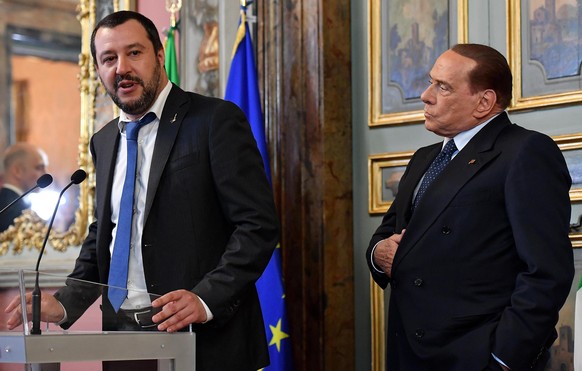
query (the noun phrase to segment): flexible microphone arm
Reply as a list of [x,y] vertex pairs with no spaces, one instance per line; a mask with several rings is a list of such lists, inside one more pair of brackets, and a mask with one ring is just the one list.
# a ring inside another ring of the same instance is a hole
[[45,249],[60,202],[62,196],[67,189],[74,184],[79,184],[84,181],[87,175],[85,171],[80,169],[71,174],[71,182],[65,186],[58,196],[57,202],[50,220],[44,240],[38,258],[35,269],[36,273],[35,286],[32,295],[32,325],[31,334],[41,334],[40,326],[41,304],[41,294],[39,284],[39,265]]
[[27,191],[18,197],[6,206],[1,210],[0,209],[0,214],[1,214],[11,207],[15,203],[23,198],[31,192],[38,188],[44,188],[51,184],[53,180],[53,177],[49,174],[47,173],[38,178],[35,186],[31,188]]

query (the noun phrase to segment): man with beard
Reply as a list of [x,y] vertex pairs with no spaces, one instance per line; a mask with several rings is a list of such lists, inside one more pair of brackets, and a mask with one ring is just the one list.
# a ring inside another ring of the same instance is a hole
[[[90,225],[88,236],[83,244],[71,278],[118,286],[113,283],[118,269],[118,239],[127,234],[131,247],[123,265],[129,267],[123,281],[131,291],[119,297],[112,295],[120,290],[104,290],[102,304],[104,330],[147,330],[172,332],[193,327],[197,335],[196,364],[198,370],[257,370],[269,364],[263,321],[255,284],[268,262],[278,239],[278,224],[272,195],[256,144],[245,116],[233,103],[185,92],[170,82],[163,67],[164,53],[157,29],[151,21],[139,13],[121,11],[109,15],[98,23],[91,37],[91,51],[96,70],[109,95],[121,111],[119,118],[114,119],[92,137],[90,147],[95,167],[96,191],[95,221]],[[60,324],[65,329],[71,326],[98,297],[100,292],[88,290],[70,281],[53,296],[42,295],[41,320]],[[129,125],[148,117],[137,135],[137,160],[133,201],[125,208],[126,168],[132,168],[125,138],[132,130]],[[19,325],[18,300],[14,300],[5,310],[14,312],[8,322],[9,329]],[[106,362],[103,369],[146,369],[144,365]],[[126,225],[124,210],[129,210],[130,222]],[[148,293],[162,295],[152,301]]]

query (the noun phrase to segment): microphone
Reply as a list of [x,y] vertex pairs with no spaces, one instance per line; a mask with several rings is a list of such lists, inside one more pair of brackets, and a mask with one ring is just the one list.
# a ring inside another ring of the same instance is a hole
[[87,175],[85,171],[81,169],[77,169],[71,176],[71,182],[64,187],[60,193],[48,226],[41,250],[40,250],[35,270],[36,274],[35,286],[32,295],[32,325],[31,334],[41,334],[40,326],[41,304],[41,294],[39,284],[39,265],[45,249],[60,202],[62,196],[67,189],[74,184],[79,184],[85,180]]
[[44,188],[51,184],[53,180],[53,177],[49,174],[47,173],[38,178],[35,186],[31,188],[27,191],[18,197],[6,206],[1,210],[0,209],[0,214],[2,214],[14,204],[23,198],[31,192],[38,188]]

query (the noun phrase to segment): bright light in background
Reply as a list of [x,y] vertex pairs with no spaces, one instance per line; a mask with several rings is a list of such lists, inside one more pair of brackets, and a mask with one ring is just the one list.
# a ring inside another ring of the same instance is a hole
[[[31,202],[31,209],[47,222],[50,219],[54,211],[59,194],[59,192],[51,190],[41,190],[40,192],[32,193],[28,195],[29,199]],[[67,201],[64,195],[61,199],[60,206],[64,205]]]

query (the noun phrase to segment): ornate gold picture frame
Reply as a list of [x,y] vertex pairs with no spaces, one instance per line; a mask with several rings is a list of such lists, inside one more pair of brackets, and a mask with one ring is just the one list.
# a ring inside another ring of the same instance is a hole
[[[542,0],[517,0],[506,2],[508,16],[507,31],[508,58],[514,79],[513,85],[514,89],[513,99],[509,109],[516,110],[564,104],[582,101],[581,79],[579,55],[571,58],[569,55],[581,42],[582,35],[578,33],[576,26],[569,27],[569,23],[576,24],[578,18],[576,0],[566,0],[562,7],[567,6],[571,9],[563,12],[558,9],[546,9],[546,3],[555,6],[557,2],[546,2]],[[547,15],[555,13],[555,17]]]
[[[572,202],[572,217],[577,220],[580,221],[582,217],[579,210],[582,210],[582,133],[577,134],[554,136],[553,138],[556,142],[562,151],[566,160],[573,184],[570,190],[570,198]],[[576,231],[569,234],[574,248],[582,248],[582,231]]]
[[[368,6],[369,34],[368,39],[370,44],[368,60],[369,80],[369,126],[377,126],[418,122],[423,120],[422,102],[419,98],[423,89],[428,83],[428,74],[437,56],[454,44],[467,41],[467,0],[439,0],[431,2],[423,2],[423,11],[419,12],[411,1],[397,0],[369,0]],[[398,16],[390,18],[390,10]],[[428,19],[419,19],[420,15]],[[425,26],[432,25],[430,29]]]
[[398,152],[396,153],[386,153],[371,155],[368,158],[369,207],[369,214],[378,214],[385,213],[390,206],[396,195],[398,183],[408,163],[414,152]]
[[573,203],[577,203],[582,202],[582,133],[576,133],[578,134],[561,135],[552,137],[562,151],[566,160],[572,179],[572,187],[570,190],[570,198]]

